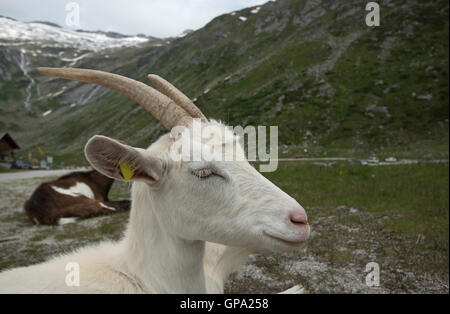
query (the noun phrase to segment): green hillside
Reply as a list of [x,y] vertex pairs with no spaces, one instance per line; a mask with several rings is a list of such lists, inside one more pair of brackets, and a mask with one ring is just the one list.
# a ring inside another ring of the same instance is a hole
[[[147,82],[147,73],[156,73],[171,81],[193,99],[208,117],[224,121],[230,125],[278,125],[280,152],[288,156],[298,153],[317,156],[328,155],[366,156],[372,153],[383,155],[413,156],[419,158],[448,158],[448,50],[448,1],[379,1],[381,9],[381,26],[369,28],[365,23],[365,4],[360,1],[316,1],[280,0],[265,4],[255,15],[251,8],[217,17],[203,28],[184,37],[170,39],[170,43],[161,46],[145,45],[138,48],[125,48],[107,52],[95,53],[79,62],[76,66],[114,72]],[[108,135],[138,146],[146,146],[165,131],[152,117],[123,96],[97,89],[96,93],[102,95],[87,104],[71,107],[70,104],[86,98],[91,91],[83,84],[45,77],[31,71],[42,95],[67,88],[56,97],[39,100],[38,95],[33,95],[32,111],[22,110],[28,84],[18,69],[11,69],[12,79],[0,83],[0,127],[11,131],[22,145],[24,154],[35,145],[56,156],[56,160],[79,164],[83,159],[81,149],[88,138],[95,134]],[[30,60],[31,66],[61,66],[53,60],[38,58]],[[52,109],[52,114],[42,118],[42,112]]]

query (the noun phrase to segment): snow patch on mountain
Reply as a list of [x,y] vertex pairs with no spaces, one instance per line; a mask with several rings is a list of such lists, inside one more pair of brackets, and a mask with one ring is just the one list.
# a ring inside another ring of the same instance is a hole
[[[74,58],[61,58],[61,60],[66,62],[70,62],[69,66],[74,66],[78,61],[87,57],[91,55],[93,53],[87,53],[80,56],[78,56]],[[105,56],[105,58],[108,58],[110,56]]]
[[175,37],[180,38],[185,37],[187,35],[193,32],[193,30],[191,29],[186,29],[186,30],[182,32],[182,33]]
[[118,38],[108,36],[103,33],[76,31],[66,29],[42,23],[29,23],[13,20],[8,18],[0,17],[0,46],[2,41],[9,45],[21,45],[27,43],[39,44],[45,42],[48,47],[63,47],[68,48],[73,47],[81,50],[98,51],[109,48],[113,48],[135,46],[149,41],[149,39],[141,36],[126,36]]
[[42,115],[42,117],[44,117],[50,114],[51,112],[52,114],[52,110],[49,110],[45,111]]

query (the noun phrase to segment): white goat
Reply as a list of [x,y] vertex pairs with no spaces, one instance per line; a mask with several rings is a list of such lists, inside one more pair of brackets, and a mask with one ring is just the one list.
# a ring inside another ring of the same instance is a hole
[[[148,76],[161,93],[142,83],[121,76],[103,72],[83,69],[61,69],[39,68],[40,73],[99,84],[120,92],[135,100],[154,115],[168,129],[181,125],[187,127],[181,132],[172,132],[163,136],[146,150],[128,146],[117,141],[103,136],[94,136],[87,144],[85,150],[86,157],[94,168],[105,175],[118,180],[132,179],[132,207],[127,230],[123,239],[117,243],[107,242],[80,249],[73,253],[54,258],[42,264],[8,270],[0,274],[0,292],[67,293],[223,293],[223,286],[227,276],[245,263],[249,253],[258,250],[285,251],[301,247],[310,235],[305,210],[291,197],[282,191],[259,173],[246,161],[243,149],[236,143],[237,139],[231,131],[217,121],[208,121],[194,104],[178,90],[160,77]],[[231,161],[177,161],[170,157],[176,140],[185,140],[193,125],[193,118],[199,118],[215,139],[194,138],[193,151],[207,145],[211,148],[226,148],[221,152],[232,152]],[[66,280],[68,273],[66,267],[75,263],[79,266],[79,286],[67,285]],[[285,292],[302,293],[301,286],[295,286]]]

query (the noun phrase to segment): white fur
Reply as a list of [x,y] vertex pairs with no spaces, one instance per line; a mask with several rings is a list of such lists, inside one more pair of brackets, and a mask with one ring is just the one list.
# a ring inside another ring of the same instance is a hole
[[86,184],[81,182],[77,182],[73,187],[72,185],[69,189],[65,189],[60,187],[55,186],[51,186],[56,192],[67,195],[75,197],[82,196],[84,196],[90,199],[94,199],[94,194],[91,188]]
[[77,221],[77,217],[69,217],[67,218],[59,218],[58,221],[58,225],[63,225],[67,224],[74,223]]
[[[119,151],[128,151],[128,155],[138,156],[139,166],[145,171],[159,159],[165,164],[164,173],[159,173],[153,168],[150,177],[162,176],[156,181],[141,179],[135,180],[132,187],[132,206],[129,222],[124,238],[118,243],[107,242],[84,248],[70,254],[57,257],[45,263],[11,270],[0,274],[0,292],[69,293],[223,293],[224,282],[230,273],[239,269],[245,263],[249,253],[258,250],[285,251],[294,248],[285,241],[296,242],[299,246],[309,237],[309,227],[299,228],[291,223],[287,216],[290,210],[302,211],[301,206],[291,197],[282,191],[259,173],[246,161],[236,161],[218,162],[214,161],[176,162],[169,159],[170,147],[177,139],[164,135],[146,150],[136,149],[114,142],[110,139],[97,137],[91,140],[102,146],[121,145]],[[69,261],[80,264],[80,287],[68,287],[64,281],[68,272],[64,269]],[[226,132],[232,140],[208,142],[212,146],[231,146],[237,139],[219,123],[213,121],[207,125],[218,132]],[[95,159],[87,153],[88,158],[97,170],[113,177],[119,178],[102,164],[103,158]],[[191,172],[204,167],[211,168],[221,175],[203,179],[197,177]],[[244,150],[240,147],[232,155],[242,155]],[[289,292],[302,292],[298,287]]]
[[293,287],[286,290],[282,292],[279,293],[281,294],[304,294],[308,293],[303,286],[299,285],[297,285]]

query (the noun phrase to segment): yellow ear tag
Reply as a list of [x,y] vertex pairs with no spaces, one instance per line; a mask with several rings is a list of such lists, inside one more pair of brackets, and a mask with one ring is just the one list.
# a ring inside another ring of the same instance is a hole
[[126,161],[122,161],[121,163],[120,161],[120,167],[122,175],[125,180],[125,181],[129,181],[133,176],[134,174],[135,166],[131,164]]

